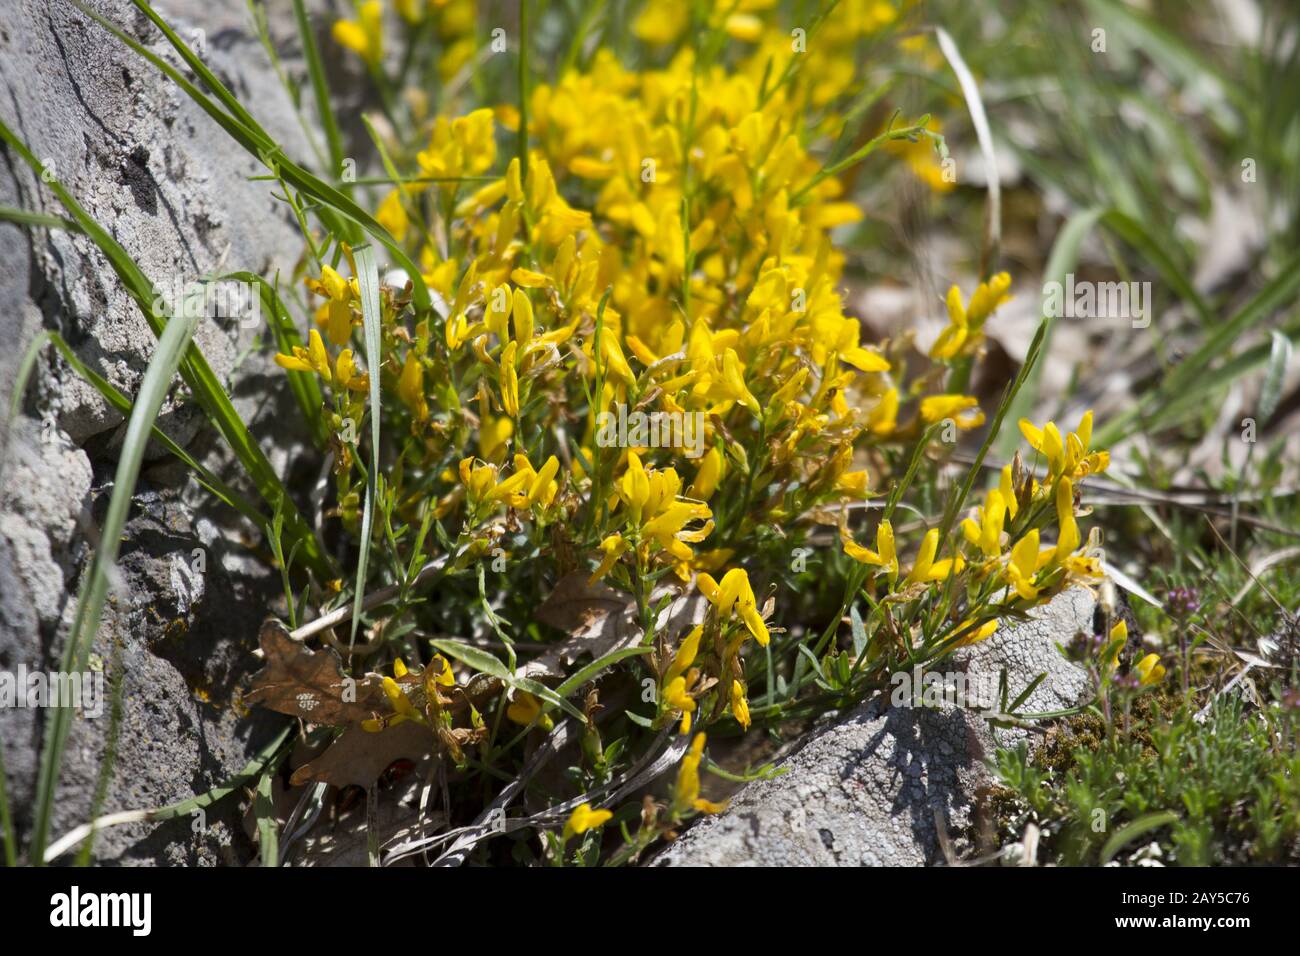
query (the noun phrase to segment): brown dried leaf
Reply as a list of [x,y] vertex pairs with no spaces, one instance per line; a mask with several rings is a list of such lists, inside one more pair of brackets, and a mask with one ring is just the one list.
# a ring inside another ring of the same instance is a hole
[[587,572],[575,571],[563,577],[537,611],[537,620],[573,634],[590,633],[611,615],[634,603],[632,595],[609,586],[599,581],[589,584]]
[[417,761],[433,748],[434,740],[431,731],[425,725],[412,721],[405,721],[376,732],[367,731],[358,726],[350,726],[316,759],[296,769],[290,779],[291,785],[298,786],[311,782],[323,782],[339,787],[354,785],[369,789],[393,761],[404,758]]
[[[537,612],[538,620],[569,632],[571,636],[553,646],[518,671],[519,676],[539,679],[563,677],[582,654],[589,654],[593,660],[618,650],[636,645],[643,637],[636,603],[632,595],[599,582],[589,585],[587,572],[574,572],[561,579]],[[678,597],[661,612],[656,631],[670,638],[703,620],[708,604],[701,594],[693,589]],[[650,599],[650,606],[656,607],[677,588],[664,586],[655,590]]]
[[250,691],[245,696],[245,701],[314,723],[334,726],[356,723],[390,709],[382,687],[382,678],[375,673],[353,680],[344,675],[338,655],[332,650],[313,651],[290,637],[286,628],[279,621],[271,620],[265,623],[259,633],[259,642],[267,663],[254,677]]

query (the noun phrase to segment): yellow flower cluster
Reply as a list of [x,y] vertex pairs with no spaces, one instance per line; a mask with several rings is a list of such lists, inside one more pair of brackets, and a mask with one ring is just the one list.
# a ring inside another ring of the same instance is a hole
[[[388,480],[399,520],[449,522],[459,559],[513,534],[555,558],[557,572],[581,567],[589,585],[626,590],[652,631],[658,588],[696,586],[709,612],[674,648],[656,643],[657,719],[679,721],[683,734],[727,715],[744,729],[752,722],[742,650],[750,639],[769,647],[773,600],[760,604],[750,577],[767,588],[771,568],[741,566],[764,540],[801,534],[800,518],[864,498],[894,476],[897,451],[938,421],[978,429],[985,417],[957,370],[979,356],[986,324],[1008,296],[1011,278],[999,272],[964,298],[955,286],[947,296],[949,324],[929,352],[930,374],[904,376],[908,343],[867,342],[840,289],[844,259],[831,238],[866,217],[823,158],[844,128],[859,42],[895,27],[899,4],[844,0],[807,25],[781,25],[772,0],[745,0],[717,10],[678,0],[643,5],[632,30],[653,54],[632,70],[605,48],[530,91],[526,104],[490,103],[460,116],[411,114],[417,131],[396,131],[389,145],[404,178],[378,199],[376,218],[410,253],[436,307],[418,311],[400,281],[381,290],[382,361],[361,373],[350,350],[361,315],[355,263],[346,245],[305,284],[322,299],[306,344],[276,358],[282,366],[333,384],[334,420],[363,418],[371,375],[383,388],[385,435],[399,435],[399,465]],[[963,546],[930,528],[907,550],[882,519],[871,551],[841,527],[844,551],[855,561],[878,570],[871,582],[899,599],[943,591],[954,579],[975,589],[996,583],[1026,602],[1094,569],[1075,524],[1072,482],[1106,467],[1105,452],[1089,452],[1091,416],[1063,439],[1053,424],[1024,433],[1048,463],[1044,485],[1010,473],[961,527]],[[443,78],[473,58],[474,6],[455,0],[397,0],[394,20],[441,37]],[[381,73],[387,59],[379,0],[364,0],[333,36]],[[634,414],[678,423],[699,442],[607,441],[607,419]],[[362,476],[351,439],[337,446],[338,513],[354,528]],[[981,641],[997,626],[986,601],[973,599],[951,614],[945,632],[952,643]],[[899,148],[914,172],[942,192],[930,136]],[[522,692],[511,699],[509,719],[529,725],[542,713],[539,700]],[[694,805],[699,786],[688,772],[677,788],[683,807]],[[1055,515],[1057,544],[1039,548],[1039,530]],[[906,44],[911,55],[930,55],[923,39]],[[701,734],[683,766],[700,759]],[[676,47],[688,32],[709,40]]]

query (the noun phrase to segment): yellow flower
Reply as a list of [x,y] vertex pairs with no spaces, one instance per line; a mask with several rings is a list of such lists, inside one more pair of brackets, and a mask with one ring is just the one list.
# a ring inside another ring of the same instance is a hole
[[664,683],[669,683],[673,681],[679,676],[684,674],[694,661],[698,653],[700,641],[704,630],[703,625],[696,625],[682,641],[664,677]]
[[962,522],[963,533],[969,542],[977,546],[986,557],[996,557],[1001,554],[1001,536],[1007,508],[1000,489],[993,489],[988,492],[984,507],[978,510],[979,522],[969,517]]
[[[921,404],[921,418],[928,424],[951,418],[959,429],[968,430],[979,427],[985,420],[983,411],[978,408],[978,400],[972,396],[954,395],[937,395],[923,398]],[[972,407],[976,410],[965,414],[961,414]]]
[[[316,323],[325,328],[332,345],[343,346],[349,342],[352,332],[352,304],[359,302],[359,294],[355,279],[346,279],[330,266],[323,265],[320,280],[307,278],[305,284],[313,291],[327,298],[327,302],[323,304],[316,314]],[[352,255],[345,247],[346,254]]]
[[385,676],[382,680],[383,689],[388,700],[394,711],[395,716],[386,719],[386,725],[393,725],[409,720],[422,721],[423,717],[415,707],[399,684],[392,678]]
[[1151,686],[1160,682],[1167,673],[1166,669],[1160,662],[1159,655],[1151,653],[1138,662],[1136,667],[1139,677],[1139,683],[1143,686]]
[[868,472],[865,469],[842,474],[836,479],[835,490],[839,493],[851,497],[863,497],[867,494]]
[[733,679],[730,697],[731,712],[734,718],[741,726],[743,730],[747,730],[751,722],[750,713],[744,687],[739,681]]
[[1006,572],[1008,581],[1022,599],[1032,600],[1038,596],[1038,590],[1032,582],[1036,572],[1039,550],[1039,533],[1037,529],[1031,529],[1012,549]]
[[402,202],[400,190],[394,189],[388,193],[377,209],[375,215],[376,220],[400,243],[405,241],[409,226],[409,220]]
[[[335,371],[335,379],[340,386],[350,390],[365,393],[369,387],[369,378],[368,374],[358,372],[355,365],[352,349],[343,349],[336,360]],[[316,334],[314,329],[311,334]]]
[[1109,465],[1109,453],[1104,451],[1089,453],[1093,419],[1093,414],[1090,409],[1082,417],[1077,430],[1069,433],[1063,438],[1055,423],[1048,421],[1041,430],[1026,419],[1019,421],[1020,430],[1032,447],[1044,455],[1047,460],[1050,479],[1062,474],[1068,478],[1081,478],[1087,475],[1103,472]]
[[1128,633],[1126,622],[1120,619],[1110,629],[1107,643],[1103,650],[1102,664],[1105,670],[1114,670],[1119,665],[1119,655],[1127,643]]
[[696,709],[696,701],[688,694],[688,685],[687,676],[677,676],[666,683],[663,692],[663,698],[668,710],[682,713],[681,730],[682,734],[689,732],[691,724],[691,715]]
[[440,115],[435,121],[428,147],[417,154],[417,162],[424,177],[437,180],[453,179],[482,174],[496,162],[496,145],[493,110],[484,108],[453,120]]
[[428,411],[424,393],[424,377],[422,364],[417,356],[412,352],[407,352],[397,386],[399,398],[413,413],[417,421],[423,422],[428,416]]
[[518,343],[512,340],[502,352],[500,366],[498,372],[498,384],[501,391],[502,406],[506,414],[512,418],[517,418],[519,414],[519,389],[517,372],[515,366],[515,361]]
[[511,278],[517,285],[528,288],[543,288],[549,284],[549,278],[544,274],[522,268],[514,268],[511,273]]
[[673,789],[672,804],[672,814],[678,816],[692,809],[709,814],[721,812],[726,806],[699,798],[700,786],[699,766],[702,761],[706,737],[704,733],[698,733],[694,738],[688,752],[683,756]]
[[507,447],[508,443],[514,432],[514,423],[506,416],[488,416],[481,424],[479,433],[480,457],[486,461],[500,461],[504,459],[504,455],[498,457],[498,452],[503,452]]
[[309,331],[309,346],[305,349],[300,346],[294,346],[291,355],[279,354],[275,356],[276,363],[287,370],[314,373],[318,374],[327,382],[331,381],[332,373],[328,354],[318,331],[314,328]]
[[332,36],[336,42],[358,54],[371,66],[378,66],[383,59],[382,30],[382,3],[378,0],[365,0],[358,6],[358,20],[338,20],[332,26]]
[[724,461],[723,456],[718,447],[714,446],[703,456],[692,484],[688,490],[688,496],[703,501],[708,501],[716,490],[724,470]]
[[930,357],[944,362],[960,356],[974,354],[983,340],[982,328],[986,320],[996,308],[1009,299],[1007,293],[1012,279],[1007,272],[995,274],[988,282],[981,282],[973,293],[968,307],[963,306],[960,290],[955,284],[951,287],[946,298],[946,306],[949,318],[949,323],[929,351]]
[[769,643],[770,635],[762,616],[757,610],[756,599],[746,572],[738,567],[727,572],[719,585],[709,574],[701,572],[697,577],[697,586],[705,596],[717,609],[720,619],[728,619],[734,607],[751,634],[762,647]]
[[999,625],[999,621],[995,619],[986,622],[978,627],[973,627],[973,620],[967,619],[955,630],[959,636],[953,645],[955,647],[969,646],[981,642],[995,633]]
[[1080,534],[1073,512],[1073,487],[1069,478],[1063,477],[1059,480],[1056,490],[1055,501],[1058,526],[1058,542],[1054,558],[1058,563],[1062,562],[1079,547],[1081,541]]
[[928,581],[944,581],[952,574],[960,573],[966,564],[959,554],[956,558],[935,561],[939,540],[938,529],[930,529],[924,537],[916,559],[905,581],[905,585]]
[[589,578],[588,583],[593,584],[607,575],[627,548],[628,544],[621,534],[615,533],[605,537],[600,545],[603,556],[601,562]]
[[846,528],[841,528],[840,534],[843,548],[850,557],[861,563],[886,568],[893,577],[899,573],[899,569],[892,526],[888,519],[882,519],[877,528],[875,541],[877,550],[872,551],[856,543]]
[[588,803],[584,803],[573,810],[565,826],[563,838],[566,840],[575,835],[579,835],[593,829],[598,829],[614,816],[611,811],[603,809],[595,810]]
[[508,706],[506,715],[512,722],[522,725],[529,725],[541,715],[542,709],[540,701],[532,695],[518,690],[512,703]]
[[877,436],[886,436],[895,431],[899,406],[899,394],[897,388],[891,387],[885,393],[875,407],[867,415],[866,423],[869,430]]
[[559,468],[558,459],[552,454],[539,471],[532,474],[528,483],[528,489],[524,496],[522,507],[531,507],[536,504],[549,505],[554,498],[558,488],[555,478]]
[[684,0],[655,0],[655,2],[644,4],[639,15],[633,24],[633,32],[639,38],[649,44],[660,46],[673,42],[688,26],[690,19],[689,3]]
[[449,662],[441,655],[434,655],[425,672],[426,678],[438,686],[451,687],[455,685],[455,677]]
[[758,406],[758,400],[745,385],[745,376],[741,373],[740,356],[736,355],[736,349],[729,349],[723,352],[723,380],[727,397],[735,399],[751,411],[755,415],[762,416],[762,412]]

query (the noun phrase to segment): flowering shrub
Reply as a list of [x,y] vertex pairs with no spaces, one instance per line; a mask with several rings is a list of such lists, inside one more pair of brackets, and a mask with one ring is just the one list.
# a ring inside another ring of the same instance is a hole
[[[632,69],[605,47],[513,102],[486,101],[463,115],[428,115],[422,90],[407,90],[409,126],[383,136],[390,187],[376,198],[375,217],[409,253],[434,297],[431,311],[413,302],[411,276],[390,275],[381,291],[379,378],[385,439],[372,547],[385,553],[368,584],[403,582],[440,548],[449,560],[436,609],[405,593],[378,625],[399,637],[413,626],[497,638],[509,661],[496,718],[550,728],[555,686],[589,648],[565,642],[564,667],[531,671],[516,658],[566,636],[491,607],[483,564],[498,572],[508,607],[526,614],[577,574],[575,600],[628,602],[636,630],[602,664],[645,680],[653,711],[620,724],[622,753],[670,722],[692,739],[665,814],[649,808],[628,844],[638,851],[691,814],[721,809],[698,795],[706,727],[741,729],[792,713],[816,684],[821,707],[852,701],[900,669],[990,637],[1001,619],[1043,602],[1069,583],[1100,578],[1097,544],[1078,530],[1076,482],[1107,467],[1107,453],[1090,450],[1091,412],[1064,437],[1055,424],[1020,426],[1045,474],[1036,477],[1018,456],[958,528],[950,518],[894,527],[903,496],[942,453],[941,429],[976,430],[986,422],[977,400],[961,391],[1012,281],[1005,272],[946,298],[949,325],[929,349],[927,371],[910,340],[868,343],[839,291],[843,261],[832,232],[863,217],[823,152],[845,128],[844,97],[853,89],[851,35],[893,23],[890,4],[837,4],[829,15],[818,56],[802,57],[803,30],[782,27],[761,2],[694,20],[689,3],[647,3],[633,29],[661,65]],[[303,280],[318,302],[307,344],[276,356],[283,368],[317,378],[330,431],[336,504],[328,514],[356,545],[367,478],[362,419],[373,413],[355,351],[364,316],[355,260],[340,236],[325,235]],[[783,633],[781,607],[790,556],[811,541],[814,519],[838,523],[848,608],[864,597],[869,610],[842,641],[836,613],[821,636]],[[446,82],[472,68],[472,5],[398,3],[399,25],[413,45],[431,21],[443,44],[436,71]],[[435,641],[461,664],[449,669],[438,656],[424,717],[393,679],[384,680],[394,714],[367,722],[372,730],[400,719],[449,720],[443,707],[483,669],[479,657]],[[370,0],[332,30],[336,41],[360,56],[385,91],[385,11]],[[892,125],[851,160],[885,143],[902,143],[911,170],[940,191],[943,144],[926,116],[910,126]],[[604,683],[588,697],[585,759],[578,771],[583,791],[609,778],[613,764],[593,720]],[[582,803],[550,849],[562,859],[570,838],[595,833],[609,816]],[[871,550],[849,529],[849,505],[884,497]],[[496,728],[473,736],[485,764],[509,759]],[[707,601],[682,627],[665,611],[696,592]],[[465,756],[446,734],[430,740],[466,769]],[[458,582],[473,579],[479,594],[457,604]]]
[[[946,294],[947,328],[924,350],[910,333],[871,342],[844,297],[845,241],[865,213],[844,175],[872,156],[942,195],[950,189],[945,142],[930,117],[890,119],[872,136],[855,74],[860,41],[891,42],[928,68],[938,56],[925,34],[906,35],[888,2],[826,3],[807,24],[788,23],[774,2],[743,0],[725,12],[680,0],[646,3],[631,24],[636,50],[589,43],[587,18],[548,82],[534,82],[526,1],[516,31],[487,27],[467,0],[364,0],[330,34],[366,73],[378,113],[365,119],[385,175],[358,181],[345,161],[310,37],[309,58],[339,180],[327,183],[292,162],[172,32],[168,39],[223,103],[204,107],[267,166],[303,230],[305,251],[289,289],[263,282],[281,367],[326,466],[304,517],[198,361],[183,366],[275,515],[271,520],[203,470],[204,484],[262,526],[283,576],[289,632],[272,622],[261,632],[265,666],[248,699],[343,733],[290,781],[372,785],[386,761],[434,755],[442,792],[455,853],[492,833],[491,822],[538,770],[533,760],[563,755],[568,773],[547,788],[548,808],[524,824],[544,829],[551,862],[628,862],[697,814],[721,811],[702,786],[709,735],[735,736],[862,700],[897,671],[932,665],[1071,585],[1101,578],[1099,535],[1080,531],[1078,483],[1107,468],[1107,452],[1091,449],[1091,411],[1071,430],[1020,422],[1027,444],[963,519],[981,464],[1020,379],[1000,405],[976,463],[955,486],[948,479],[952,445],[987,422],[967,384],[1013,282],[1005,271]],[[139,299],[142,275],[108,236],[96,234]],[[677,775],[664,801],[647,788],[674,761]],[[486,60],[513,50],[514,88]],[[445,839],[435,833],[391,851],[409,856]],[[1158,660],[1138,665],[1141,685],[1160,680]],[[616,820],[624,843],[613,849],[604,827]]]

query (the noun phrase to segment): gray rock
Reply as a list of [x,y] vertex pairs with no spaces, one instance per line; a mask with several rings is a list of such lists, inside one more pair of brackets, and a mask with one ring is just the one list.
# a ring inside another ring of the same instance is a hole
[[[0,117],[158,285],[169,288],[209,274],[240,270],[289,274],[302,245],[291,217],[266,183],[247,180],[264,169],[159,72],[63,0],[11,0],[0,6]],[[281,589],[266,565],[245,557],[257,533],[211,505],[182,468],[161,457],[141,477],[122,547],[119,576],[93,648],[94,661],[123,692],[114,774],[101,808],[106,812],[164,805],[211,788],[236,772],[275,730],[275,718],[244,714],[231,704],[248,672],[257,627]],[[52,670],[61,656],[89,549],[81,512],[99,527],[111,488],[122,417],[48,349],[41,355],[19,419],[9,423],[9,393],[0,396],[0,667]],[[127,394],[135,393],[157,340],[95,244],[81,234],[0,226],[0,330],[7,345],[0,355],[0,382],[10,385],[26,346],[42,327],[60,331],[85,362]],[[297,159],[312,156],[303,129],[251,26],[245,0],[158,0],[158,9],[281,143]],[[119,863],[240,862],[252,853],[234,807],[219,807],[197,838],[186,819],[162,827],[128,826],[101,832],[95,845],[98,859]],[[203,319],[195,339],[255,434],[287,437],[264,426],[283,410],[264,399],[268,363],[258,355],[237,368],[236,358],[259,332],[231,314]],[[108,750],[108,710],[98,719],[80,713],[72,723],[50,838],[86,821]],[[8,788],[19,834],[29,829],[45,711],[0,709]],[[162,409],[159,425],[211,467],[237,481],[238,473],[179,387]],[[64,216],[55,194],[15,155],[0,150],[0,204]],[[92,6],[176,66],[180,58],[128,0],[90,0]],[[295,42],[292,23],[280,7],[270,22],[275,40]],[[289,47],[280,50],[291,70],[299,68]]]
[[[929,865],[945,861],[944,841],[956,857],[969,854],[982,791],[990,782],[985,762],[995,747],[1013,738],[997,738],[979,711],[948,702],[935,706],[911,706],[908,693],[879,695],[841,718],[822,721],[794,751],[778,762],[785,774],[745,785],[722,814],[698,821],[655,860],[655,865],[698,866]],[[1089,591],[1064,592],[1022,624],[1003,625],[995,635],[945,664],[951,682],[962,673],[968,687],[995,686],[1004,667],[1012,701],[1040,672],[1047,675],[1022,707],[1022,712],[1046,711],[1077,704],[1088,696],[1087,674],[1064,658],[1054,645],[1067,643],[1078,630],[1091,631],[1095,602]],[[976,696],[973,705],[996,703]]]
[[[150,279],[167,290],[205,275],[243,268],[264,272],[289,268],[300,246],[291,216],[265,183],[249,183],[246,177],[264,172],[257,160],[243,152],[185,93],[70,5],[53,0],[16,0],[0,10],[0,80],[8,93],[0,102],[0,116],[28,145],[45,167],[130,254]],[[19,321],[28,334],[34,331],[32,307],[77,348],[82,357],[121,390],[133,394],[156,343],[152,331],[90,238],[55,229],[14,243],[30,261],[29,274],[6,274],[5,302],[23,303]],[[292,155],[308,156],[308,147],[288,100],[247,23],[246,5],[238,0],[170,2],[158,5],[183,38],[201,39],[204,61],[243,98]],[[72,371],[58,363],[42,369],[41,384],[48,411],[77,444],[120,423],[122,417]],[[224,316],[203,321],[195,338],[219,377],[229,377],[238,348],[250,340],[255,330],[239,328],[237,317]],[[25,209],[64,215],[56,196],[15,156],[0,173],[0,195]],[[178,57],[126,0],[100,0],[94,6],[174,63]],[[175,400],[165,407],[161,423],[184,444],[202,421],[195,409]]]

